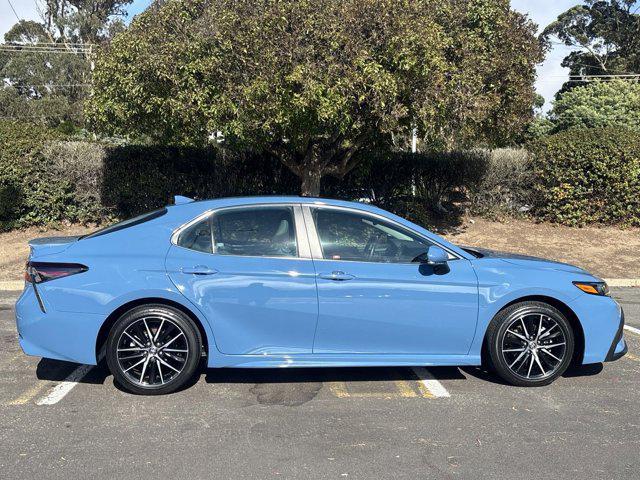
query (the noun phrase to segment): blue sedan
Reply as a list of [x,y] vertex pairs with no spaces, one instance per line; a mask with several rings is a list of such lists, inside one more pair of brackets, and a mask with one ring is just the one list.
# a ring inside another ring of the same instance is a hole
[[366,204],[320,199],[289,197],[230,198],[196,202],[176,196],[176,204],[80,237],[57,237],[32,240],[23,293],[15,306],[19,341],[26,354],[93,365],[105,359],[117,383],[133,393],[160,394],[175,391],[195,375],[203,357],[209,367],[246,367],[250,368],[372,366],[487,366],[512,385],[535,386],[550,384],[572,364],[587,364],[616,360],[628,351],[623,337],[624,315],[602,280],[577,267],[546,260],[457,246],[398,216]]

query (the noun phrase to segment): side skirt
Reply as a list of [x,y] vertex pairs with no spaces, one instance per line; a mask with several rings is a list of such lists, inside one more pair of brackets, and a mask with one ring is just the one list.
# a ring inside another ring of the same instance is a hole
[[479,355],[405,355],[387,354],[383,355],[377,354],[306,354],[284,355],[218,355],[208,357],[208,367],[213,368],[227,367],[242,368],[282,368],[341,367],[372,367],[395,366],[481,366],[481,360]]

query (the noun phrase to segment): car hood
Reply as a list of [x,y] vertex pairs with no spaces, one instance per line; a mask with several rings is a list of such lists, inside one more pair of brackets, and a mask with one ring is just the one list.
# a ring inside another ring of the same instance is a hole
[[488,258],[499,259],[511,264],[525,267],[561,271],[570,273],[583,274],[594,276],[585,270],[579,267],[569,264],[552,260],[531,256],[507,252],[503,252],[494,250],[474,247],[461,247],[472,253],[476,252],[480,254],[482,258]]

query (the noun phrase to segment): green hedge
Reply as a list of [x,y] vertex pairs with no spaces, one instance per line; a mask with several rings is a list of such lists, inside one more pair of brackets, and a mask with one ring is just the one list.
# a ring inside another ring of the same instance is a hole
[[541,138],[528,146],[534,157],[532,168],[535,180],[533,186],[535,205],[534,214],[543,219],[568,225],[579,226],[591,223],[633,226],[640,225],[640,131],[617,128],[576,129]]
[[[606,129],[569,131],[536,140],[528,146],[530,153],[524,150],[472,151],[430,155],[387,152],[381,149],[361,153],[359,166],[342,180],[327,178],[323,180],[323,196],[344,199],[365,199],[424,225],[455,224],[465,212],[491,216],[527,212],[539,218],[569,225],[583,225],[588,223],[640,225],[640,132]],[[300,181],[274,157],[245,152],[240,153],[216,147],[204,149],[151,146],[116,146],[70,139],[58,132],[37,126],[0,122],[0,228],[4,229],[34,225],[54,225],[64,223],[99,223],[132,216],[167,204],[176,193],[202,199],[238,195],[298,194]]]

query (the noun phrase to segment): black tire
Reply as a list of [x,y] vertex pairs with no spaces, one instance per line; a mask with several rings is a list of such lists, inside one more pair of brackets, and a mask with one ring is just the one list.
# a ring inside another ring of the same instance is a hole
[[[145,395],[159,395],[174,392],[182,387],[193,378],[200,363],[202,352],[202,340],[199,330],[192,320],[180,310],[161,304],[150,304],[136,307],[122,315],[111,328],[106,345],[106,362],[117,384],[130,393]],[[133,357],[138,358],[127,359],[128,349]]]
[[[512,305],[499,312],[490,323],[486,334],[488,352],[493,369],[503,380],[515,386],[532,387],[548,385],[564,373],[571,363],[575,346],[575,335],[569,322],[561,312],[549,304],[536,301],[527,301]],[[528,338],[526,342],[521,337]]]

